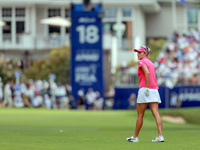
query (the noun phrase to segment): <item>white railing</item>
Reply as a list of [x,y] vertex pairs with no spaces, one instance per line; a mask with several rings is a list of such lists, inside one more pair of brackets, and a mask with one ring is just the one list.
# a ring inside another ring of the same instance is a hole
[[[59,48],[66,45],[70,45],[70,38],[69,34],[64,34],[66,35],[62,36],[59,34],[53,34],[48,36],[40,35],[36,35],[36,37],[31,36],[33,35],[27,34],[17,34],[15,39],[12,39],[12,38],[11,34],[3,34],[2,39],[0,46],[0,49],[13,50],[17,49],[20,50],[44,50],[48,49]],[[104,34],[103,37],[103,48],[106,49],[112,49],[112,35],[106,34]]]
[[34,47],[33,43],[34,39],[33,41],[34,38],[27,34],[17,34],[15,39],[13,39],[11,34],[3,34],[1,43],[0,48],[1,49],[6,49],[10,50],[15,49],[23,49],[21,50],[27,49],[25,50],[29,49],[33,49]]
[[70,41],[69,35],[61,36],[60,35],[48,36],[37,35],[36,37],[31,36],[33,35],[25,34],[17,34],[15,39],[12,39],[12,38],[11,34],[5,34],[2,36],[2,40],[0,45],[0,49],[5,49],[10,50],[14,49],[23,50],[32,50],[39,49],[37,50],[50,49],[57,48],[61,47],[65,45],[69,45]]
[[50,49],[57,48],[67,45],[71,44],[70,43],[70,39],[69,35],[66,35],[63,37],[59,35],[53,35],[51,36],[46,37],[44,36],[37,36],[36,39],[35,48],[38,49],[42,50],[43,49]]

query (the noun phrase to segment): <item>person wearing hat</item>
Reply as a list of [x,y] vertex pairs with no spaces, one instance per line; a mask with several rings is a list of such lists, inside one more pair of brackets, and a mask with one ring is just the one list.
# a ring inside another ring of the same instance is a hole
[[156,121],[158,132],[158,136],[151,142],[164,142],[164,138],[162,135],[162,120],[159,113],[158,108],[159,110],[158,104],[161,103],[160,96],[158,90],[158,86],[155,72],[156,70],[155,66],[154,65],[148,58],[148,56],[151,50],[144,46],[139,47],[141,48],[135,49],[134,48],[134,52],[137,52],[138,60],[139,60],[138,65],[139,86],[139,88],[137,100],[137,113],[138,115],[136,123],[135,134],[129,138],[127,138],[127,141],[132,142],[137,142],[139,141],[138,136],[141,128],[143,124],[143,118],[146,108],[148,104],[154,117]]

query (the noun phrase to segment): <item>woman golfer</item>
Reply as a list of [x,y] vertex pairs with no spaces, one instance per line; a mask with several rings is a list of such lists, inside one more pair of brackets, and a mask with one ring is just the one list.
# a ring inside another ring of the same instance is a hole
[[127,141],[132,142],[138,142],[138,136],[141,128],[143,124],[143,118],[147,105],[148,103],[149,105],[152,113],[155,118],[157,126],[158,132],[158,136],[151,142],[164,142],[164,139],[162,135],[162,120],[159,114],[158,108],[158,103],[161,103],[160,96],[158,92],[158,86],[155,73],[156,69],[153,63],[148,59],[148,55],[151,50],[148,48],[144,46],[141,47],[133,50],[138,53],[137,54],[139,62],[138,63],[138,68],[139,84],[140,82],[137,100],[137,115],[138,113],[136,124],[135,133],[133,137],[127,138]]

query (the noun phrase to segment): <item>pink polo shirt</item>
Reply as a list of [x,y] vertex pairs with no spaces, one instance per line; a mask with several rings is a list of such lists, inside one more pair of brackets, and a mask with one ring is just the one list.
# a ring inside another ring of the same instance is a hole
[[145,75],[142,69],[141,70],[141,66],[146,65],[149,71],[150,77],[149,84],[148,88],[153,89],[157,89],[159,88],[157,82],[157,81],[155,73],[156,69],[153,63],[146,57],[142,58],[141,60],[139,60],[138,64],[138,68],[139,84],[140,82],[139,88],[146,87],[145,84]]

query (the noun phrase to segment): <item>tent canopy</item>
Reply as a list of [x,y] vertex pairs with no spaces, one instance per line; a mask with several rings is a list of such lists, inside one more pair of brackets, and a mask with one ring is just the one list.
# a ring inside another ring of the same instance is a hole
[[68,20],[59,16],[55,16],[57,17],[53,17],[42,19],[40,22],[40,23],[54,26],[61,26],[70,27],[71,26],[71,22]]
[[7,24],[5,22],[0,20],[0,26],[5,26]]

